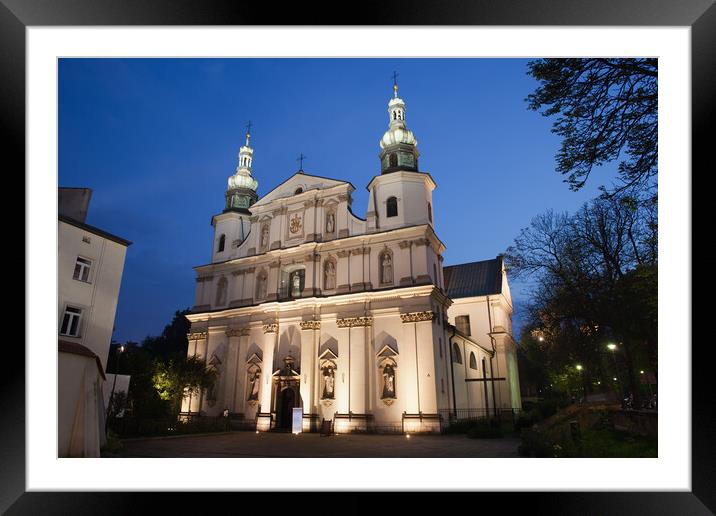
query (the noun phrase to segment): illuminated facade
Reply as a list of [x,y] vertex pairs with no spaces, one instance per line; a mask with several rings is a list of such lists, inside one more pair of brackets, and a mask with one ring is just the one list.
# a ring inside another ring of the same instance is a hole
[[[316,431],[324,419],[333,421],[334,431],[440,431],[440,418],[483,411],[519,407],[519,394],[511,333],[512,306],[501,257],[496,261],[499,289],[464,289],[458,302],[451,298],[442,257],[445,247],[434,231],[432,192],[437,186],[430,174],[418,170],[417,140],[405,123],[405,103],[398,97],[396,85],[388,106],[389,127],[380,142],[381,174],[371,179],[366,219],[356,216],[351,208],[353,187],[349,182],[310,175],[301,170],[259,199],[252,173],[253,150],[249,145],[249,136],[241,149],[237,171],[229,180],[224,211],[212,219],[214,242],[211,263],[197,267],[196,301],[190,315],[189,354],[200,356],[220,374],[215,388],[184,399],[182,414],[219,415],[226,409],[237,417],[256,422],[257,430],[289,429],[293,407],[303,408],[303,431]],[[452,278],[465,280],[465,270],[456,268]],[[506,380],[469,382],[465,379],[502,378]],[[461,330],[452,324],[461,315]],[[494,323],[484,323],[480,310]]]

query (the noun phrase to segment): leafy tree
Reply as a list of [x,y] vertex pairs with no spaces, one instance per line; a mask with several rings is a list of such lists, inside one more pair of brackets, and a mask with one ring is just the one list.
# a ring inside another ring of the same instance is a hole
[[610,191],[602,187],[605,193],[635,193],[634,198],[641,198],[644,191],[650,191],[651,197],[655,196],[658,155],[657,147],[658,89],[658,60],[654,58],[589,58],[585,59],[541,59],[528,62],[528,71],[541,85],[526,99],[531,110],[540,111],[545,116],[557,116],[552,131],[562,137],[561,147],[557,155],[557,171],[567,176],[565,180],[572,190],[578,190],[584,186],[594,168],[618,159],[619,181]]
[[635,370],[647,363],[653,371],[656,365],[657,329],[656,246],[655,203],[635,203],[620,196],[594,199],[574,215],[559,214],[549,211],[536,217],[528,228],[523,229],[506,253],[506,260],[514,276],[526,276],[532,281],[533,301],[529,308],[530,320],[527,329],[537,331],[545,343],[543,347],[548,356],[543,362],[554,384],[555,375],[573,375],[576,364],[583,366],[581,377],[585,393],[594,388],[593,380],[605,382],[611,376],[606,369],[606,343],[619,341],[630,391],[638,397],[639,387]]
[[207,369],[203,359],[196,356],[187,356],[183,354],[176,354],[166,361],[157,361],[155,367],[153,378],[153,385],[160,398],[170,403],[173,414],[178,414],[181,408],[181,404],[184,397],[193,395],[201,390],[209,390],[213,387],[217,377],[216,371],[210,368]]
[[190,330],[190,323],[185,315],[190,313],[190,309],[185,309],[180,311],[176,311],[171,323],[165,327],[161,335],[153,337],[148,336],[143,341],[142,346],[149,350],[152,354],[165,360],[174,354],[179,353],[186,354],[188,349],[188,343],[187,334]]

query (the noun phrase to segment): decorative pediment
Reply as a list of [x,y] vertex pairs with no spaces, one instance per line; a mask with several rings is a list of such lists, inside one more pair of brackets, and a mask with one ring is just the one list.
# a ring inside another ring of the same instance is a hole
[[337,360],[338,356],[329,348],[319,355],[319,360]]
[[289,178],[260,199],[252,207],[257,207],[269,204],[275,200],[295,196],[297,188],[301,188],[304,192],[317,189],[322,190],[332,188],[336,186],[351,184],[344,181],[330,179],[318,176],[314,176],[299,172]]
[[252,353],[252,354],[248,359],[246,363],[249,364],[253,364],[257,365],[261,363],[262,363],[262,358],[256,353]]
[[377,354],[378,357],[390,357],[397,356],[398,352],[389,345],[385,344]]
[[208,362],[208,365],[218,369],[218,367],[222,362],[216,354],[214,353],[211,358]]

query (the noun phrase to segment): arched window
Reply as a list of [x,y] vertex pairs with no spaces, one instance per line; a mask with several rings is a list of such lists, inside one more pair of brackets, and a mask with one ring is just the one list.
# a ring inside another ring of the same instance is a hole
[[298,187],[295,191],[295,195],[301,194],[303,192],[303,188],[302,187]]
[[398,165],[397,154],[395,153],[393,153],[389,155],[389,163],[390,167],[395,167]]
[[476,357],[474,353],[475,352],[471,352],[469,360],[469,367],[472,369],[476,370],[478,369],[477,366]]
[[462,364],[463,362],[461,353],[457,343],[453,343],[453,360],[455,363]]
[[393,197],[388,198],[386,202],[387,212],[387,217],[394,217],[398,215],[398,213],[397,198],[393,196]]
[[433,221],[432,214],[432,210],[431,205],[432,204],[428,203],[428,214],[429,222],[432,223]]
[[223,252],[225,247],[225,242],[226,238],[224,234],[223,233],[220,237],[219,241],[218,248],[217,252]]

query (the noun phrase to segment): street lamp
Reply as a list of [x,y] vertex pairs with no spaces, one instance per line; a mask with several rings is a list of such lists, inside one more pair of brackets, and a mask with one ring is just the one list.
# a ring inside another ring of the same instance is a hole
[[614,343],[608,343],[606,347],[608,348],[611,353],[614,363],[615,372],[615,376],[614,381],[617,381],[617,386],[619,390],[620,396],[623,395],[621,384],[618,379],[619,374],[616,358],[615,352],[617,349],[617,345]]

